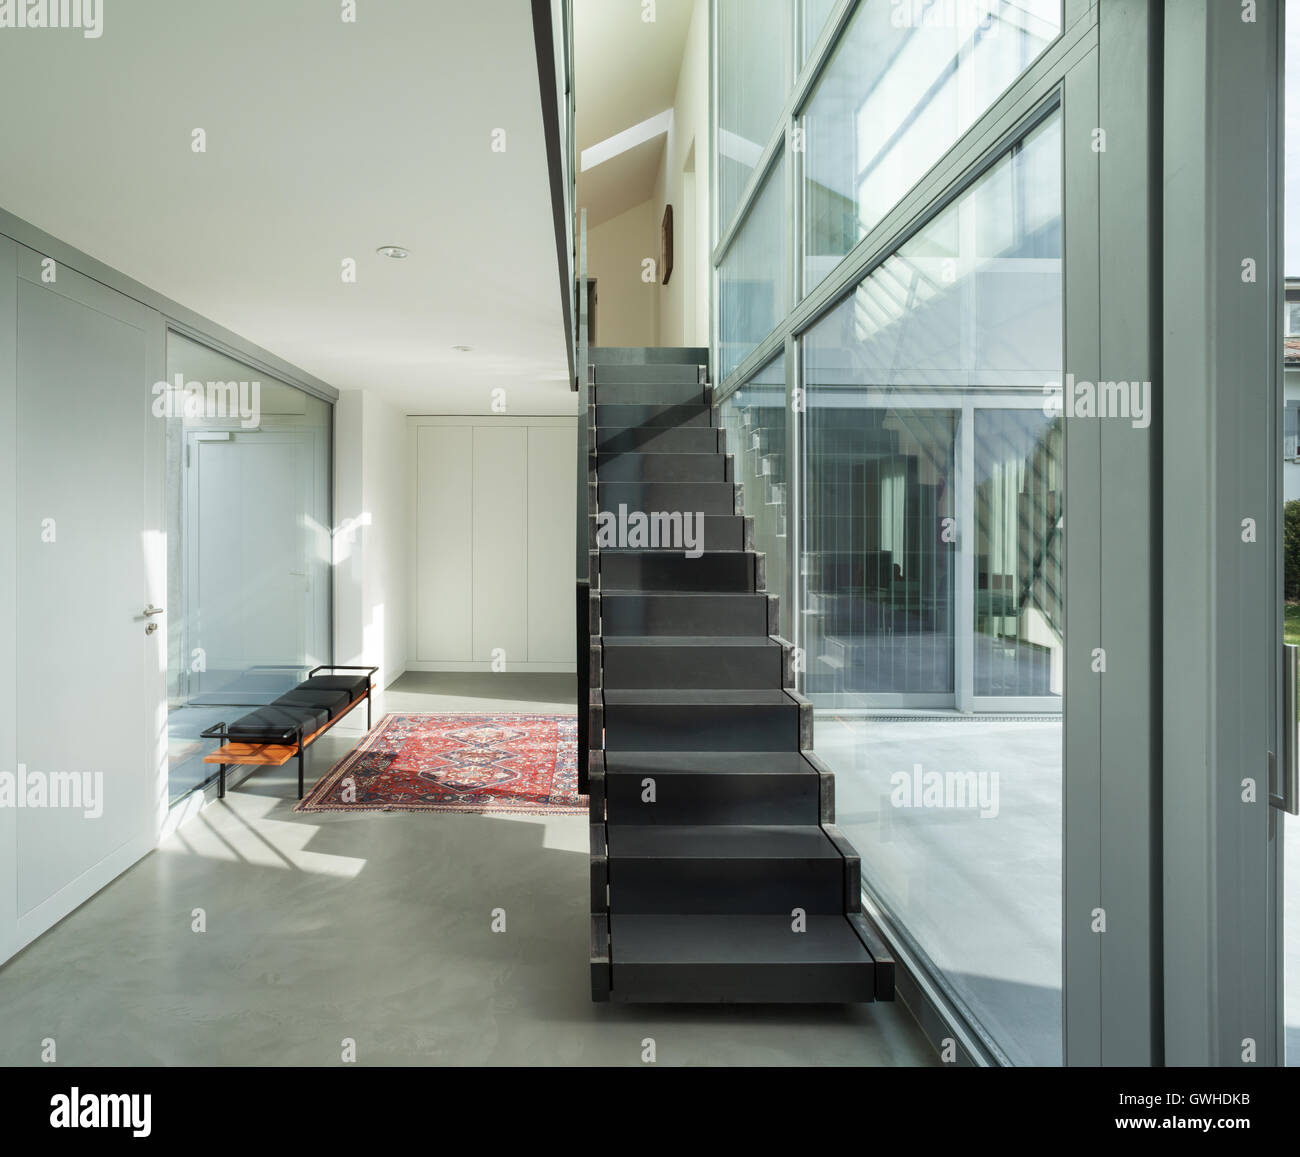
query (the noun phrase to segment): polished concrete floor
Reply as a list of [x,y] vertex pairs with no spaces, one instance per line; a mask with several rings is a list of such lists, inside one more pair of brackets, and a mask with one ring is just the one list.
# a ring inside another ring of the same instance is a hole
[[[1061,723],[1059,718],[855,715],[817,711],[814,748],[836,774],[837,823],[861,855],[864,879],[915,939],[981,1025],[1016,1065],[1059,1065],[1062,1061],[1061,849],[1062,845]],[[987,808],[960,806],[970,800],[924,800],[911,790],[918,776],[939,772],[971,777],[985,788]]]
[[[295,815],[291,768],[260,772],[219,803],[215,801],[154,852],[0,969],[0,1065],[38,1065],[44,1038],[56,1040],[58,1062],[70,1065],[332,1065],[340,1062],[345,1040],[355,1041],[356,1063],[370,1065],[642,1065],[643,1040],[653,1038],[660,1065],[929,1065],[934,1056],[903,1005],[766,1007],[597,1005],[588,997],[587,819],[388,813]],[[460,675],[407,674],[384,693],[383,711],[573,711],[572,677],[512,674]],[[361,729],[341,726],[314,746],[308,781],[321,775],[356,742]],[[491,930],[495,911],[505,912],[505,931]]]

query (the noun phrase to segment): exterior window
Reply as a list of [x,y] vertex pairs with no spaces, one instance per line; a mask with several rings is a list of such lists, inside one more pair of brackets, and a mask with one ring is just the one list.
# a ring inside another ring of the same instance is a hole
[[[778,123],[788,95],[793,17],[793,0],[717,0],[718,83],[717,171],[720,226],[724,228],[734,215],[742,193]],[[783,236],[784,225],[778,221],[778,232]]]
[[1023,0],[1015,5],[956,5],[953,19],[940,18],[945,10],[920,4],[861,3],[813,96],[804,118],[806,149],[804,188],[804,293],[811,291],[856,243],[875,227],[947,150],[1033,62],[1061,30],[1060,0]]
[[786,277],[784,213],[784,161],[779,161],[768,176],[749,214],[728,250],[719,270],[719,299],[720,379],[725,379],[776,326],[784,314]]
[[[1055,113],[873,271],[800,338],[804,390],[799,601],[806,693],[816,707],[815,749],[836,774],[839,823],[862,856],[863,881],[1012,1063],[1061,1063],[1062,701],[1064,661],[1063,537],[1065,512],[1062,419],[1043,407],[1044,386],[1060,379],[1063,355],[1061,121]],[[997,823],[985,823],[978,808],[914,809],[923,776],[938,774],[999,791]],[[1015,887],[1008,887],[1008,862],[1016,862]],[[1018,843],[1028,829],[1047,838]]]

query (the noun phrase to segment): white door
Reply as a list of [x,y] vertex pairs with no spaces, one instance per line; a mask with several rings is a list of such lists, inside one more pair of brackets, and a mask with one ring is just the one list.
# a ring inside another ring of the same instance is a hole
[[240,677],[251,667],[301,665],[308,660],[323,584],[312,581],[313,532],[306,513],[312,508],[315,447],[313,430],[259,431],[188,432],[186,442],[186,508],[185,655],[190,656],[189,697],[219,693],[224,689],[238,690]]
[[52,267],[33,251],[16,246],[16,418],[17,763],[49,788],[71,772],[85,790],[79,806],[24,807],[16,811],[17,942],[26,944],[152,848],[166,805],[165,724],[166,616],[145,616],[146,606],[162,607],[166,589],[161,480],[163,421],[152,416],[152,384],[163,377],[163,323],[159,314],[64,267]]

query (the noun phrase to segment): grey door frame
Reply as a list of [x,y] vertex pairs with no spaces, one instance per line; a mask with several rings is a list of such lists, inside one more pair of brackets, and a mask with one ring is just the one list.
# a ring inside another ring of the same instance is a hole
[[1242,6],[1211,0],[1186,0],[1165,12],[1164,363],[1170,403],[1164,409],[1164,727],[1163,838],[1165,1061],[1174,1065],[1271,1065],[1283,1062],[1279,963],[1281,814],[1269,805],[1270,753],[1281,752],[1281,483],[1279,418],[1282,400],[1281,90],[1284,67],[1284,0],[1258,0],[1250,23]]

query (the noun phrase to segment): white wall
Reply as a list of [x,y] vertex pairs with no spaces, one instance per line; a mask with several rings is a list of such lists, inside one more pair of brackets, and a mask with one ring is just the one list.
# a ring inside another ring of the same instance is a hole
[[[342,391],[334,415],[334,560],[335,662],[379,666],[376,684],[384,689],[407,669],[409,586],[409,466],[404,414],[370,390]],[[383,695],[376,695],[376,710],[383,711]]]
[[654,201],[648,200],[588,231],[588,276],[597,279],[597,319],[595,343],[604,346],[648,346],[656,344],[657,315],[660,287],[655,283],[642,281],[642,263],[647,258],[659,259],[661,214],[656,217]]
[[[674,270],[668,285],[659,284],[655,344],[668,346],[687,345],[708,346],[710,274],[709,135],[709,80],[708,3],[696,2],[688,32],[676,89],[672,122],[656,182],[652,215],[657,232],[667,204],[674,208]],[[693,162],[695,177],[691,178],[685,170]]]

